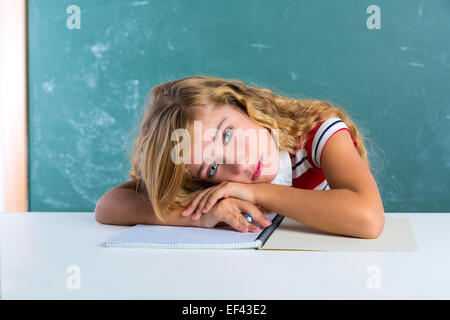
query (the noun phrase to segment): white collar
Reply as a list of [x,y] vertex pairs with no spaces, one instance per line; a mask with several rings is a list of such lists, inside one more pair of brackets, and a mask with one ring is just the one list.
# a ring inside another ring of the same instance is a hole
[[281,185],[292,186],[292,165],[290,157],[288,151],[284,150],[286,151],[280,151],[279,154],[279,168],[278,172],[276,176],[270,183],[273,184],[277,184]]

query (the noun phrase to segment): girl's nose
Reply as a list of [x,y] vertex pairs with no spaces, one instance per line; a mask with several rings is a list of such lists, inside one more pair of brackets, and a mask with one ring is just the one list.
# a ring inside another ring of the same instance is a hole
[[248,171],[250,171],[248,164],[236,164],[234,167],[235,173],[239,175],[250,175],[250,178],[252,173]]
[[247,157],[245,153],[239,152],[237,154],[229,153],[228,156],[225,152],[222,156],[222,160],[225,169],[230,171],[228,172],[234,176],[238,176],[247,181],[247,177],[251,178],[252,174],[252,165],[248,163]]

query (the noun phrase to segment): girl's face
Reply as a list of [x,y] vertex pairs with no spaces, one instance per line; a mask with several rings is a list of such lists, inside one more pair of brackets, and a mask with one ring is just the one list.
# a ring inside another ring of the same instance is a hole
[[279,167],[279,152],[270,131],[254,122],[241,110],[235,106],[229,105],[215,106],[210,105],[194,107],[195,119],[193,133],[191,137],[191,156],[190,163],[186,164],[187,168],[193,176],[216,184],[225,181],[230,181],[246,183],[267,183],[273,180],[277,174]]

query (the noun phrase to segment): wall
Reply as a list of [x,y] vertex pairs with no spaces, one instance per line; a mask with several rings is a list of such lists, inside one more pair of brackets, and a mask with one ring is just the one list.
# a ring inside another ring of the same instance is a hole
[[[0,212],[4,211],[4,189],[3,170],[3,139],[2,130],[0,130]],[[0,0],[0,36],[2,33],[2,23],[1,19],[2,15],[1,9],[2,11],[2,0]],[[2,106],[0,103],[0,125],[2,125]],[[0,62],[2,59],[1,57],[2,53],[2,48],[0,44]]]

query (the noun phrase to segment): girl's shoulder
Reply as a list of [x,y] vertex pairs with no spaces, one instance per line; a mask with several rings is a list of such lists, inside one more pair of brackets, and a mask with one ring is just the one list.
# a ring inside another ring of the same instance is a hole
[[[299,152],[306,153],[308,160],[312,166],[316,168],[320,168],[320,163],[322,152],[328,140],[337,132],[343,130],[347,130],[350,134],[356,149],[357,145],[356,142],[351,134],[349,129],[342,119],[335,117],[331,117],[320,122],[313,128],[307,132],[303,138],[301,137],[298,139],[299,143],[295,151],[295,154],[290,154],[292,158]],[[306,144],[304,143],[306,138]]]

